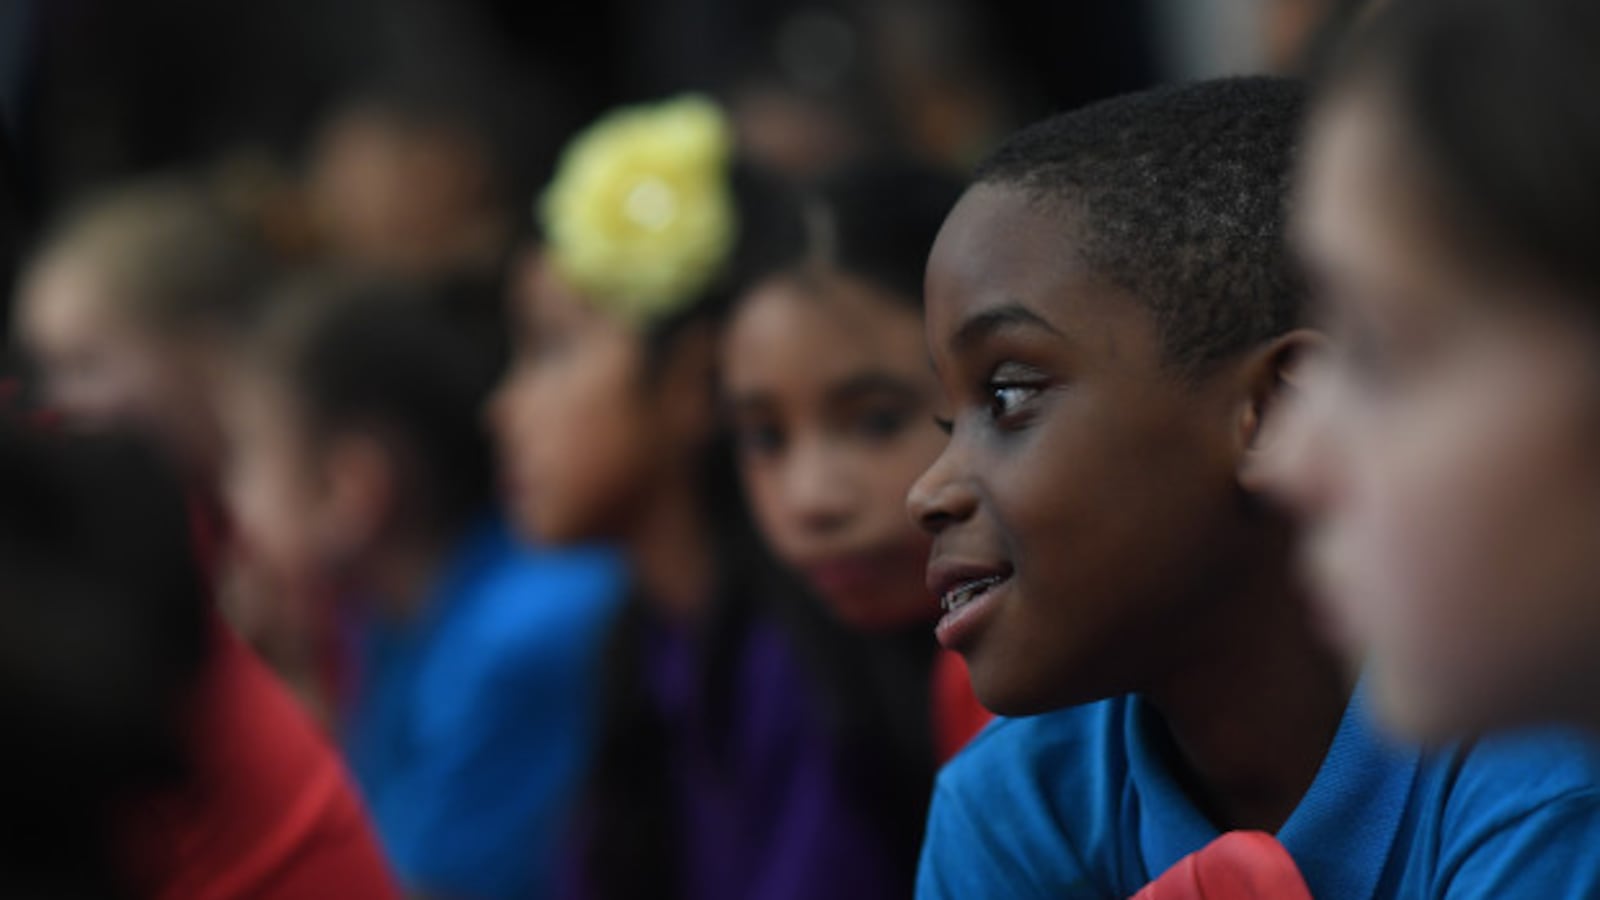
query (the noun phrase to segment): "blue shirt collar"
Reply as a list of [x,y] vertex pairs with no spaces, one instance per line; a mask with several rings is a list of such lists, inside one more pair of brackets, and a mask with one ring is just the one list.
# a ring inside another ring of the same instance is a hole
[[[1421,759],[1420,751],[1389,744],[1376,733],[1365,710],[1364,689],[1358,687],[1310,789],[1276,836],[1298,863],[1314,897],[1365,898],[1374,894],[1395,841]],[[1154,731],[1153,710],[1136,698],[1126,723],[1130,773],[1144,813],[1139,824],[1139,845],[1148,872],[1155,877],[1221,834],[1193,804],[1170,772]]]

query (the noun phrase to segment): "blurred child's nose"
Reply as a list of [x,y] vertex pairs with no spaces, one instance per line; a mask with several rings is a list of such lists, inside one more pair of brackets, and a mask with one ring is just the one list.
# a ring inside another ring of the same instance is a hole
[[786,502],[798,525],[811,532],[834,531],[846,525],[851,518],[859,492],[849,477],[848,467],[841,462],[837,449],[823,439],[800,441],[792,450],[783,473],[783,489]]
[[930,468],[913,485],[907,497],[907,509],[911,517],[923,530],[936,535],[952,524],[969,518],[976,509],[976,496],[967,480],[960,474],[961,462],[958,442],[951,441]]

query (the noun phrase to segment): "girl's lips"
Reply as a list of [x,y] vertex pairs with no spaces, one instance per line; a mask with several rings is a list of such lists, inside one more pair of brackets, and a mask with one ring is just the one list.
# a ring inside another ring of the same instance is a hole
[[801,564],[800,570],[813,585],[826,593],[847,593],[865,590],[879,591],[883,589],[887,579],[899,580],[908,568],[914,569],[925,564],[927,548],[894,546],[883,549],[831,557]]
[[807,565],[803,570],[807,580],[823,592],[832,594],[859,591],[875,584],[879,579],[879,567],[863,559],[854,558],[850,559],[839,559]]

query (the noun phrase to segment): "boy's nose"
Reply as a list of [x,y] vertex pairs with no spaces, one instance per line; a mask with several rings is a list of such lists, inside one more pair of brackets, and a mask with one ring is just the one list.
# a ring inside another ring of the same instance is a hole
[[907,497],[907,510],[914,522],[931,534],[937,535],[950,525],[969,518],[976,509],[976,496],[966,479],[960,475],[960,458],[953,441],[921,477],[913,485]]

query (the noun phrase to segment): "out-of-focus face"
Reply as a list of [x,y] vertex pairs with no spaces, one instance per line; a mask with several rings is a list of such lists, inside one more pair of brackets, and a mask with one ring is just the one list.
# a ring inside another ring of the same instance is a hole
[[921,316],[915,306],[857,279],[829,272],[811,276],[781,276],[759,286],[741,302],[724,337],[722,368],[727,400],[732,411],[746,493],[761,528],[778,557],[803,574],[843,622],[864,629],[892,628],[936,619],[939,606],[923,583],[929,540],[905,513],[905,495],[937,455],[945,440],[932,421],[934,383],[926,361]]
[[487,161],[472,136],[443,127],[408,126],[376,112],[359,109],[347,111],[329,124],[317,142],[308,180],[308,204],[320,237],[344,265],[408,277],[434,275],[464,261],[457,258],[472,242],[486,212]]
[[672,448],[663,445],[654,426],[657,412],[644,386],[644,343],[633,329],[596,311],[535,256],[528,258],[517,276],[512,301],[518,347],[513,366],[492,401],[491,416],[508,504],[524,530],[542,540],[559,543],[622,538],[637,504],[671,462]]
[[965,656],[975,692],[987,708],[1006,715],[1028,714],[1142,689],[1208,651],[1248,569],[1272,564],[1243,523],[1236,396],[1220,374],[1193,385],[1167,367],[1155,319],[1137,299],[1095,277],[1073,253],[1071,210],[1045,210],[1019,190],[983,184],[968,191],[945,222],[927,266],[926,333],[952,438],[911,492],[908,508],[934,537],[928,583],[949,609],[936,629],[941,642]]
[[336,549],[324,545],[331,530],[326,524],[326,487],[315,454],[289,393],[269,376],[242,368],[227,380],[225,422],[229,448],[224,478],[227,500],[240,543],[251,559],[284,584],[303,585],[321,579]]
[[90,429],[131,428],[157,441],[193,472],[213,472],[220,452],[207,353],[193,342],[157,335],[121,314],[118,294],[92,266],[64,256],[42,260],[24,281],[16,323],[22,344],[39,367],[46,402],[71,425]]
[[1364,654],[1381,711],[1391,724],[1415,736],[1438,736],[1545,716],[1595,718],[1600,674],[1600,381],[1595,330],[1566,312],[1553,290],[1499,262],[1493,251],[1467,244],[1435,206],[1425,168],[1413,161],[1370,87],[1341,97],[1319,116],[1303,185],[1301,237],[1322,294],[1334,349],[1308,373],[1304,398],[1286,417],[1273,466],[1280,491],[1310,520],[1308,560],[1336,629],[1355,653]]

